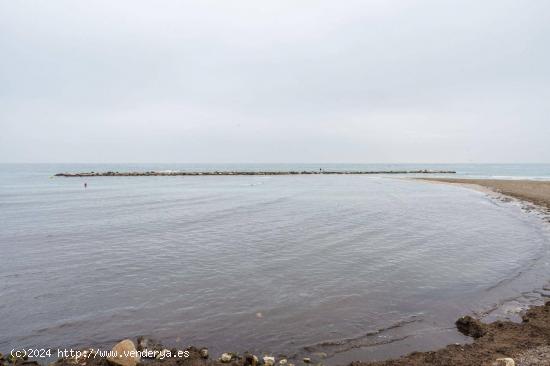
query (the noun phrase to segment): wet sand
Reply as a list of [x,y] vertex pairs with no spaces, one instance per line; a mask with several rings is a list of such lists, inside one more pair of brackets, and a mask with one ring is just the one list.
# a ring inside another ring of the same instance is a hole
[[442,366],[477,366],[508,365],[504,363],[495,363],[498,358],[511,358],[517,366],[541,366],[550,365],[550,301],[545,305],[531,308],[523,315],[521,323],[505,322],[500,321],[489,324],[484,324],[467,316],[457,320],[457,328],[462,332],[474,338],[474,343],[465,345],[451,345],[434,352],[417,352],[395,360],[376,362],[354,362],[349,366],[417,366],[421,365]]
[[550,209],[550,181],[515,180],[478,179],[463,179],[441,178],[417,178],[420,180],[424,180],[436,182],[465,185],[475,185],[509,196],[522,200],[527,201],[539,206]]

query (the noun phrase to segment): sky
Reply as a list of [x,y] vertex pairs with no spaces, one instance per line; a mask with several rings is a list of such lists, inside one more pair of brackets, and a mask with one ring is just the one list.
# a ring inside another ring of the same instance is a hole
[[301,162],[348,163],[516,163],[529,162],[550,163],[550,0],[435,0],[431,1],[355,0],[233,0],[168,1],[108,0],[82,1],[74,0],[0,0],[0,162],[97,162],[296,163]]

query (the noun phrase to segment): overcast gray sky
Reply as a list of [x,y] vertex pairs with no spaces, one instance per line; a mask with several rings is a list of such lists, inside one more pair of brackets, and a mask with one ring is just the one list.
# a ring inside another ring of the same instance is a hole
[[550,1],[467,0],[453,1],[330,0],[154,1],[118,0],[95,1],[57,0],[30,1],[0,0],[0,162],[469,162],[550,162]]

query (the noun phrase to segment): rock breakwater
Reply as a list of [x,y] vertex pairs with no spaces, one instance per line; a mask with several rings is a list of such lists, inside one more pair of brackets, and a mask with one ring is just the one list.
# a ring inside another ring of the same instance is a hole
[[455,171],[447,170],[400,170],[378,171],[329,171],[325,170],[313,171],[307,171],[201,171],[150,171],[120,172],[116,171],[96,172],[82,172],[72,173],[66,172],[54,174],[57,177],[106,177],[116,176],[123,177],[146,176],[252,176],[266,176],[289,175],[366,175],[389,174],[455,174]]

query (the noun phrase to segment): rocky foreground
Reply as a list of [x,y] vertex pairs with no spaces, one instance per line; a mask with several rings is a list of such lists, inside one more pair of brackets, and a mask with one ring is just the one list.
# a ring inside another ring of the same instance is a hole
[[550,301],[544,305],[531,308],[522,316],[522,323],[515,323],[507,321],[499,321],[489,324],[485,324],[468,316],[458,319],[456,325],[459,331],[474,338],[474,343],[465,345],[450,345],[440,350],[432,352],[416,352],[399,359],[379,362],[354,362],[349,366],[418,366],[422,365],[433,366],[550,366]]
[[[502,321],[486,324],[468,316],[458,319],[456,325],[458,330],[474,339],[473,344],[461,345],[451,345],[435,352],[416,352],[395,360],[375,362],[353,362],[349,366],[499,366],[550,366],[550,301],[544,305],[531,308],[523,315],[521,323]],[[144,337],[138,337],[135,343],[129,339],[119,342],[109,351],[97,356],[93,349],[81,349],[78,354],[60,358],[49,366],[224,366],[296,366],[322,365],[322,360],[312,361],[309,357],[298,361],[290,360],[283,356],[227,353],[212,357],[206,348],[166,349],[159,343]],[[21,358],[0,356],[0,365],[9,366],[37,366],[37,362]]]
[[232,176],[257,175],[264,176],[287,175],[357,175],[384,174],[452,174],[456,173],[455,171],[439,170],[426,170],[372,171],[327,171],[322,169],[313,171],[206,171],[202,172],[184,171],[157,171],[135,172],[120,172],[116,171],[98,172],[62,173],[55,174],[56,177],[90,177],[113,176],[129,177],[134,176]]

